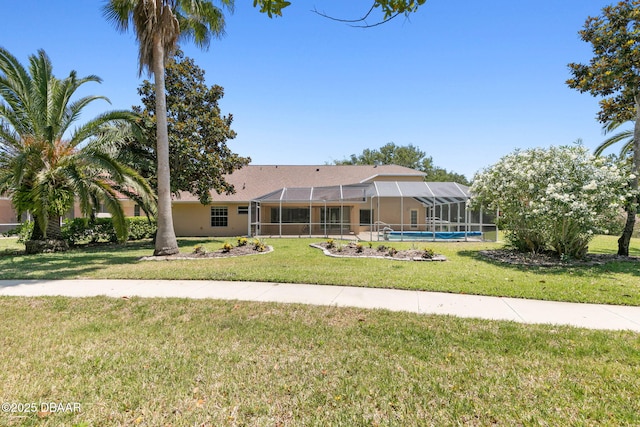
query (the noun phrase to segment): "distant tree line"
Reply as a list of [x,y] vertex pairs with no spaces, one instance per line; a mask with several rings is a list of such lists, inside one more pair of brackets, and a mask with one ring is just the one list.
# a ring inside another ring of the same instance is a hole
[[349,159],[337,160],[332,163],[338,165],[383,165],[394,164],[425,172],[425,181],[455,182],[466,185],[471,185],[471,182],[462,174],[456,173],[434,165],[432,157],[426,155],[426,153],[415,146],[411,144],[404,146],[397,146],[394,142],[390,142],[378,149],[365,149],[360,155],[352,154]]

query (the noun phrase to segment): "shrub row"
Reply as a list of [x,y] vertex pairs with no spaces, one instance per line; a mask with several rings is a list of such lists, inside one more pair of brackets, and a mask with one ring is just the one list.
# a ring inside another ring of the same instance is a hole
[[[76,245],[81,243],[116,242],[117,238],[111,218],[97,218],[93,220],[86,218],[76,218],[71,220],[67,220],[63,223],[62,232],[64,238],[70,245]],[[145,217],[128,217],[126,220],[128,232],[127,240],[132,241],[154,237],[157,226],[155,220],[150,220]],[[33,228],[33,222],[26,222],[21,225],[19,236],[19,241],[24,242],[30,238]]]

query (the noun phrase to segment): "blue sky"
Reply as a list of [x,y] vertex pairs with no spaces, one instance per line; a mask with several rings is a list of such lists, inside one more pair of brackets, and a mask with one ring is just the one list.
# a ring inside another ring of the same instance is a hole
[[[226,94],[221,103],[223,114],[233,113],[237,138],[228,144],[234,151],[252,158],[252,164],[323,164],[392,142],[398,145],[413,144],[434,158],[434,164],[469,176],[494,163],[502,156],[520,148],[570,144],[580,137],[591,150],[603,140],[601,126],[595,119],[599,100],[566,87],[569,62],[587,62],[591,56],[590,46],[579,39],[578,33],[588,15],[596,15],[614,0],[428,0],[418,13],[371,29],[354,28],[323,18],[312,12],[314,8],[336,17],[353,18],[368,10],[369,0],[293,0],[281,18],[270,19],[252,7],[252,0],[237,0],[234,14],[227,16],[226,37],[214,41],[207,52],[185,43],[182,48],[206,73],[207,83],[223,85]],[[14,2],[2,0],[4,17],[0,33],[0,44],[26,64],[29,56],[42,48],[50,55],[56,76],[63,78],[73,69],[81,76],[96,74],[104,80],[102,84],[86,84],[82,93],[108,96],[113,104],[95,103],[87,112],[87,119],[105,110],[127,108],[141,103],[136,90],[146,76],[138,77],[137,46],[133,33],[120,34],[101,16],[102,1],[76,0],[55,1],[25,0]]]

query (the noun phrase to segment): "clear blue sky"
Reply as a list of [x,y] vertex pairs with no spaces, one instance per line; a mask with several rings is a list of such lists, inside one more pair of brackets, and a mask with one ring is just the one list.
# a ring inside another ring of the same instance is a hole
[[[577,36],[588,15],[596,15],[614,0],[428,0],[418,13],[371,29],[354,28],[321,17],[311,11],[315,8],[337,17],[352,18],[367,10],[370,0],[293,0],[281,18],[270,19],[253,8],[251,0],[237,0],[235,14],[227,16],[226,37],[214,41],[207,52],[185,43],[182,50],[206,71],[207,83],[223,85],[226,94],[221,103],[223,114],[233,113],[237,138],[229,143],[233,151],[252,157],[252,164],[323,164],[392,142],[401,145],[414,144],[434,158],[434,164],[469,176],[495,162],[502,156],[518,148],[569,144],[581,137],[588,148],[595,148],[603,139],[601,125],[594,119],[598,109],[597,99],[566,87],[569,62],[587,62],[591,56],[590,47]],[[26,64],[29,56],[42,47],[50,57],[57,77],[64,78],[73,69],[81,76],[95,74],[103,78],[103,84],[86,84],[84,93],[108,96],[113,104],[95,103],[86,118],[108,109],[119,109],[141,104],[136,90],[144,77],[138,78],[137,45],[133,33],[120,34],[101,16],[102,1],[76,0],[55,1],[33,0],[0,0],[4,17],[0,32],[0,44]]]

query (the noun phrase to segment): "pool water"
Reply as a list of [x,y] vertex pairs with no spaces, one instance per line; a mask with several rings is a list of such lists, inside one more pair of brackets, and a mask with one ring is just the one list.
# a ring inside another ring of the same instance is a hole
[[397,240],[401,239],[406,240],[433,240],[434,238],[437,240],[452,240],[463,239],[466,237],[472,237],[476,238],[482,236],[482,232],[478,231],[458,232],[440,232],[418,231],[407,231],[403,232],[397,231],[393,231],[385,233],[385,239],[393,240]]

